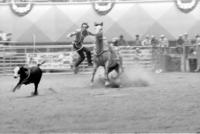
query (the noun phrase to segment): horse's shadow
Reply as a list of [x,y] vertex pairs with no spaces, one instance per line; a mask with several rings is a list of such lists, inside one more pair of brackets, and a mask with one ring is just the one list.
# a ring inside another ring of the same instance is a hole
[[94,89],[95,88],[107,88],[105,89],[112,88],[120,88],[121,86],[121,84],[120,83],[110,82],[109,85],[105,86],[105,82],[106,82],[105,78],[97,78],[94,82],[92,86],[90,86]]

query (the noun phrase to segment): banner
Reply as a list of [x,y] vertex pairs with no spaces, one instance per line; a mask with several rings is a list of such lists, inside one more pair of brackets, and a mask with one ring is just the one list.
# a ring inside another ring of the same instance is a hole
[[31,0],[11,0],[10,3],[10,7],[14,14],[18,15],[19,16],[24,16],[28,14],[32,9],[33,8],[33,4]]
[[185,13],[189,13],[191,11],[197,6],[198,0],[178,0],[174,1],[176,2],[176,7],[177,5],[178,9]]
[[41,64],[41,69],[48,70],[64,70],[71,69],[71,67],[73,60],[72,56],[72,52],[65,52],[61,53],[28,53],[26,54],[27,64],[30,66],[34,66],[42,62],[42,61],[46,61],[45,62],[42,66]]
[[105,15],[111,11],[115,3],[114,1],[107,1],[103,0],[105,1],[97,2],[92,3],[93,8],[97,14],[101,16]]

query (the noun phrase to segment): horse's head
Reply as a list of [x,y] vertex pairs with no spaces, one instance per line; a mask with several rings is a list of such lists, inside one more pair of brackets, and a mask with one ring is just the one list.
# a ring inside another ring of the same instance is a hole
[[95,28],[95,33],[97,34],[102,32],[103,30],[103,22],[99,23],[96,23],[94,24]]

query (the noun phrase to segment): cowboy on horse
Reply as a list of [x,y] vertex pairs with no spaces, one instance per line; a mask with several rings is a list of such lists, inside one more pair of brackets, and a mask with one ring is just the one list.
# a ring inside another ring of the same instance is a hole
[[90,26],[86,23],[82,23],[81,28],[82,29],[75,30],[77,31],[71,33],[66,36],[69,37],[75,36],[75,41],[74,39],[73,46],[74,50],[78,53],[79,57],[78,59],[73,66],[74,73],[77,73],[78,71],[78,66],[84,61],[85,57],[84,53],[86,53],[88,64],[88,66],[93,66],[91,57],[91,53],[90,50],[82,45],[85,38],[85,37],[89,36],[93,36],[96,35],[87,30],[89,27]]

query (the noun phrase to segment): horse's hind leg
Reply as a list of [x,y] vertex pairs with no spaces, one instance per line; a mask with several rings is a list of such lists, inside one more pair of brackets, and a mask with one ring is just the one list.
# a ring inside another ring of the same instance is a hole
[[94,64],[94,67],[91,80],[91,84],[93,85],[95,75],[97,70],[99,66],[96,64]]
[[119,69],[120,67],[122,74],[124,72],[123,61],[122,57],[120,55],[119,60],[119,67],[120,65]]
[[117,77],[121,76],[120,75],[120,66],[121,65],[117,64],[113,67],[108,69],[108,74],[113,71],[113,70],[117,72]]
[[114,70],[117,72],[117,77],[118,79],[123,71],[122,69],[120,72],[120,69],[124,68],[122,66],[118,64]]

